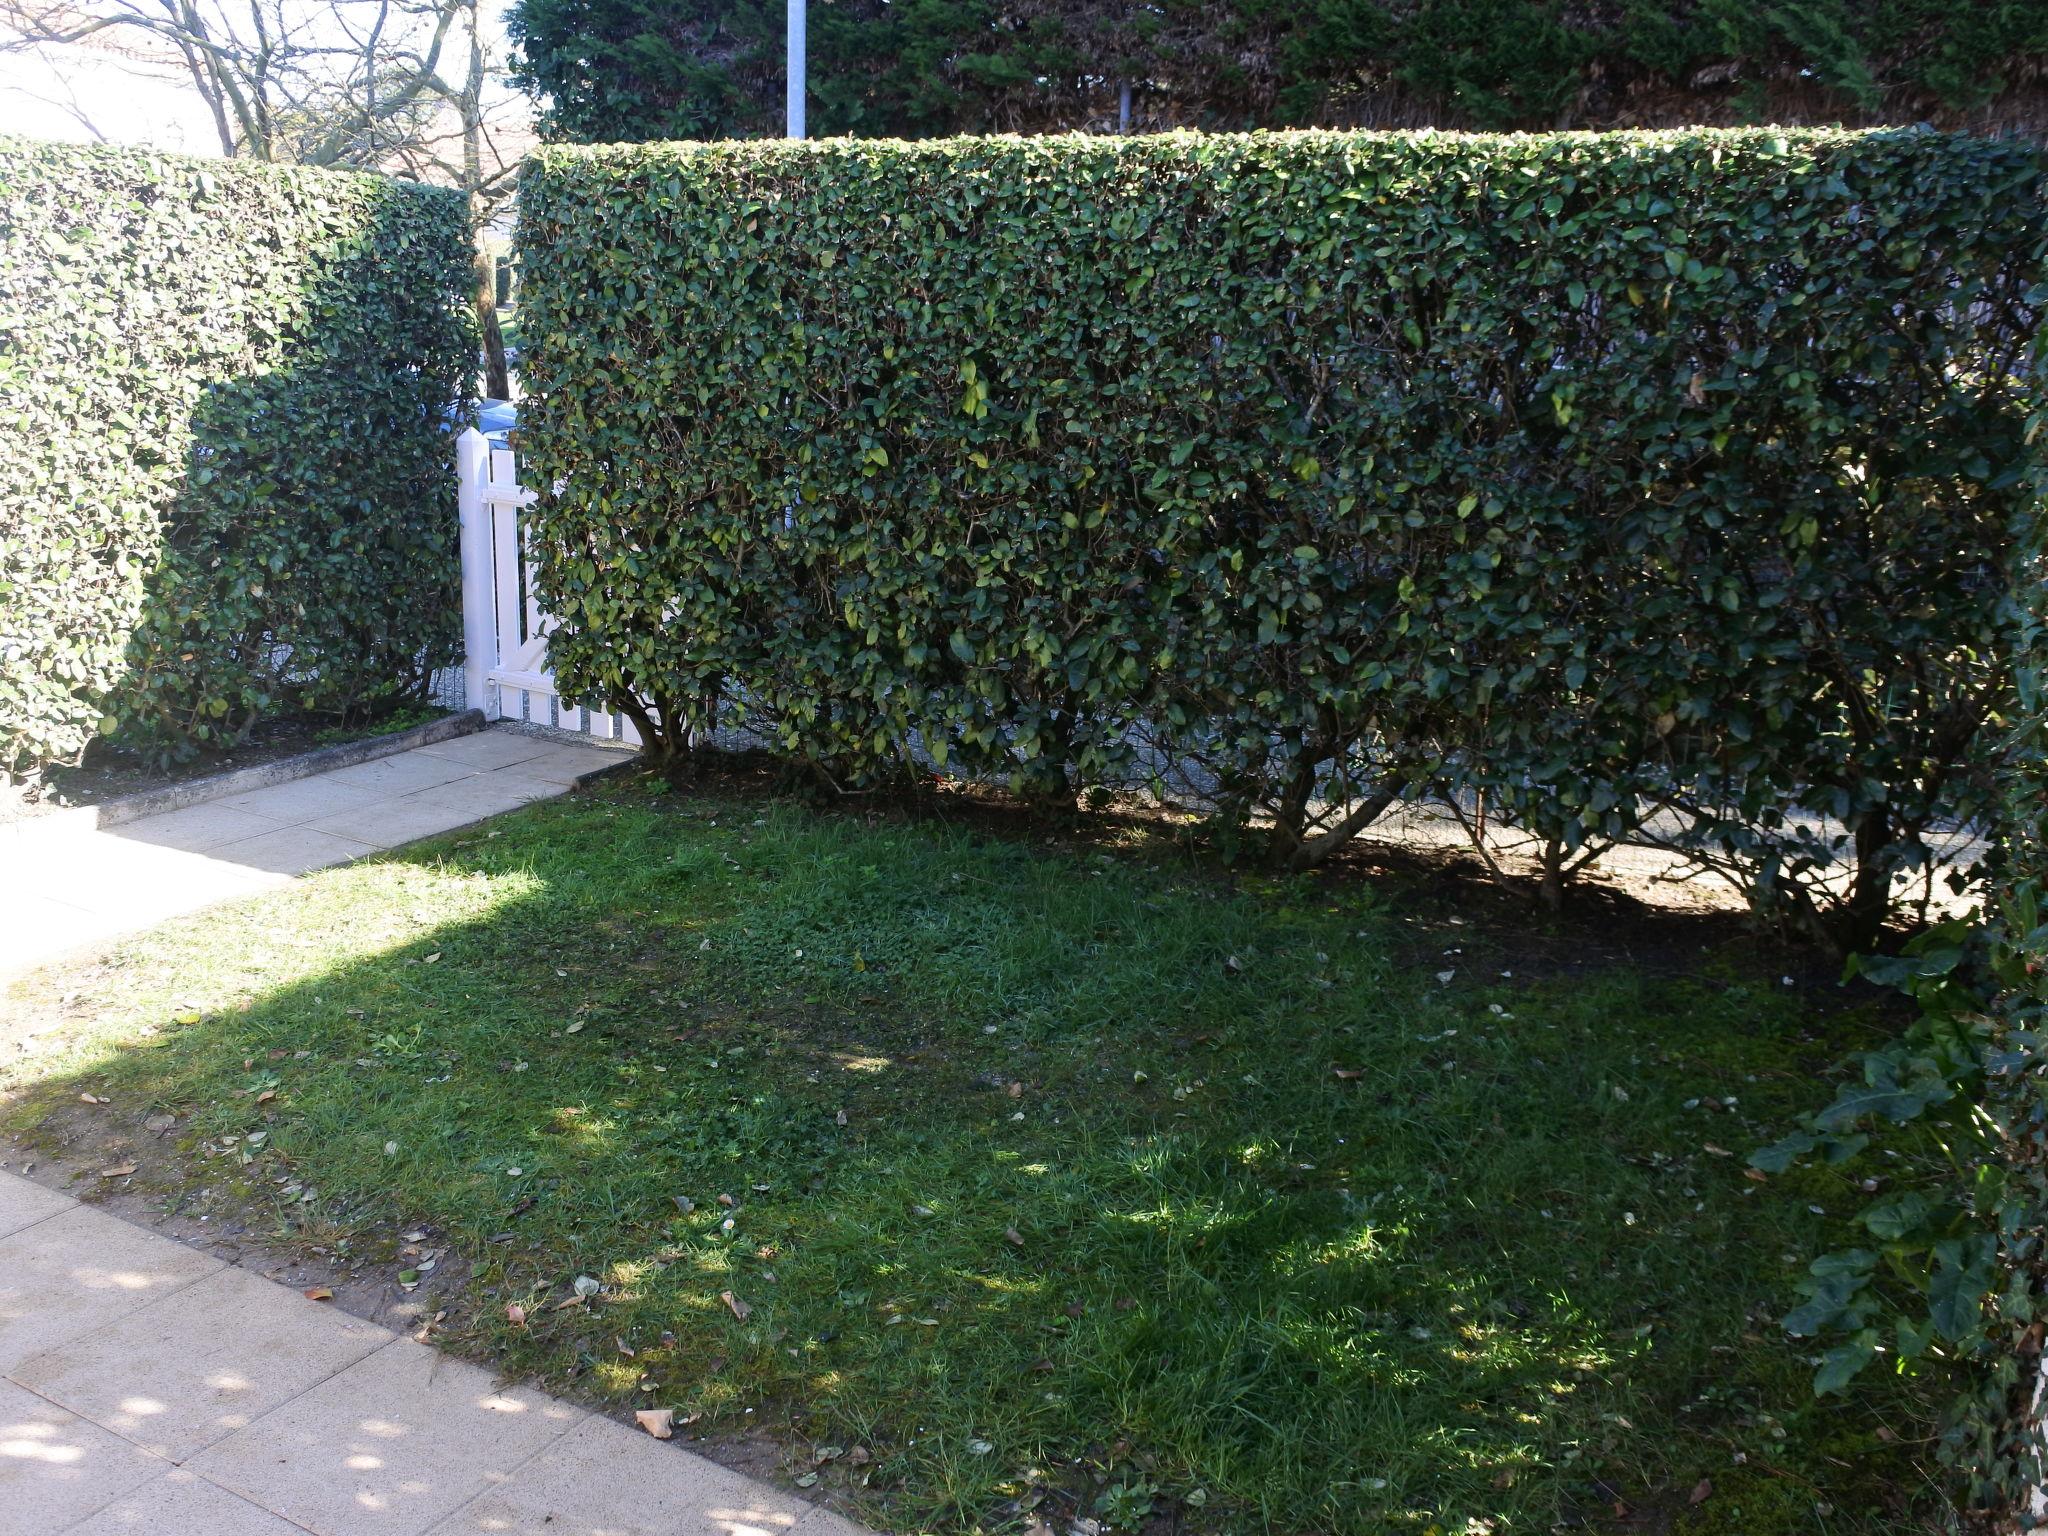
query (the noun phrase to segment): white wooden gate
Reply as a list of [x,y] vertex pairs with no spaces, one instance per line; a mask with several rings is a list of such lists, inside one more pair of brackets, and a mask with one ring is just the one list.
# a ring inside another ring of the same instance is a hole
[[522,514],[536,494],[518,483],[516,455],[472,427],[461,434],[457,446],[460,493],[460,547],[465,645],[465,693],[467,706],[481,710],[487,720],[522,720],[635,745],[640,741],[631,719],[561,697],[546,664],[546,636],[554,622],[538,607]]

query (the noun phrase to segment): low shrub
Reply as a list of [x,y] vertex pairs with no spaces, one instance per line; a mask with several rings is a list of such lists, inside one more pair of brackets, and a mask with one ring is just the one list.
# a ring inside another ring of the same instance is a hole
[[[2036,329],[2045,179],[2033,149],[1922,132],[1706,132],[1510,137],[1336,133],[543,149],[521,185],[528,454],[543,595],[561,619],[551,656],[568,687],[630,710],[658,751],[722,721],[745,721],[846,789],[934,763],[1054,797],[1189,774],[1225,821],[1270,823],[1283,861],[1313,863],[1396,799],[1430,789],[1544,837],[1554,876],[1610,840],[1668,835],[1736,870],[1759,898],[1842,945],[1866,940],[1933,829],[1988,808],[2011,679],[2000,628],[2026,457],[2021,357]],[[1831,822],[1857,868],[1846,892],[1816,876]]]
[[460,633],[449,422],[473,386],[467,212],[460,196],[386,178],[0,138],[0,779],[32,775],[49,762],[75,758],[96,732],[114,732],[166,756],[233,741],[256,716],[288,706],[351,713],[418,693],[429,671],[455,657]]

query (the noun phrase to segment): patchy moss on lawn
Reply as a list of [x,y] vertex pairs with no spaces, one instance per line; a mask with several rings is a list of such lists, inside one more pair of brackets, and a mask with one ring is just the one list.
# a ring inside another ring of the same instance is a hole
[[165,1191],[227,1190],[266,1227],[371,1275],[418,1264],[417,1228],[468,1278],[442,1291],[444,1342],[553,1387],[625,1407],[672,1406],[694,1436],[773,1435],[807,1486],[841,1489],[885,1529],[959,1531],[1093,1518],[1118,1531],[1544,1532],[1560,1523],[1698,1532],[1844,1532],[1914,1531],[1940,1502],[1921,1460],[1940,1384],[1875,1378],[1820,1406],[1775,1323],[1808,1256],[1842,1240],[1847,1186],[1826,1170],[1753,1183],[1742,1158],[1823,1092],[1817,1070],[1875,1027],[1855,1009],[1826,1017],[1729,950],[1686,977],[1614,967],[1533,982],[1502,974],[1483,924],[1415,919],[1388,884],[1230,886],[1134,857],[1049,849],[929,823],[890,824],[710,791],[674,797],[643,784],[604,788],[160,929],[91,964],[15,984],[14,1029],[62,1026],[6,1068],[0,1124],[21,1135],[89,1090],[110,1126],[171,1112],[178,1127],[143,1157]]

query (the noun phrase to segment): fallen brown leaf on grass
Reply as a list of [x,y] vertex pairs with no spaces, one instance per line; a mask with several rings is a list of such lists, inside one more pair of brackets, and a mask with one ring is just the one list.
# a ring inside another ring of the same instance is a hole
[[673,1411],[667,1408],[636,1410],[635,1419],[638,1426],[656,1439],[665,1440],[673,1437]]
[[1338,1067],[1333,1067],[1333,1074],[1337,1079],[1346,1081],[1359,1079],[1363,1077],[1362,1069],[1349,1069]]
[[505,1308],[505,1315],[509,1324],[516,1328],[525,1326],[526,1320],[526,1309],[518,1303],[508,1303]]
[[720,1293],[722,1299],[737,1320],[744,1321],[750,1316],[751,1307],[728,1289]]
[[314,1302],[332,1300],[333,1294],[332,1289],[322,1286],[316,1286],[307,1289],[302,1293],[306,1298]]
[[1689,1496],[1689,1503],[1696,1506],[1706,1501],[1711,1495],[1713,1491],[1711,1481],[1702,1477],[1692,1490]]
[[125,1163],[100,1170],[100,1178],[118,1178],[134,1174],[137,1170],[137,1165],[133,1163]]

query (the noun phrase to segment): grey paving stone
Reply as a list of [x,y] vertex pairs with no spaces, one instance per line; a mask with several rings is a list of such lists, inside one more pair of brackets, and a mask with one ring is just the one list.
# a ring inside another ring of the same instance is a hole
[[115,834],[94,832],[65,847],[49,849],[23,872],[23,885],[52,900],[132,926],[155,921],[209,901],[248,893],[263,885],[259,876],[206,854],[124,840]]
[[495,770],[545,754],[553,748],[551,743],[518,731],[487,730],[418,749],[422,753],[465,765],[477,771]]
[[345,838],[304,825],[286,827],[212,850],[210,857],[250,869],[282,874],[300,874],[319,868],[347,862],[379,849],[360,840]]
[[[438,789],[381,801],[347,810],[309,824],[308,828],[381,848],[391,848],[461,826],[506,808],[467,788],[487,781],[490,776],[480,779],[466,779]],[[428,801],[427,795],[446,795],[446,801]]]
[[814,1510],[809,1505],[697,1455],[595,1415],[522,1468],[503,1485],[484,1494],[433,1529],[433,1536],[783,1536]]
[[0,1536],[53,1536],[166,1470],[166,1463],[19,1387],[0,1380]]
[[519,775],[569,785],[582,773],[630,761],[636,754],[632,749],[558,745],[542,756],[515,765]]
[[402,795],[468,776],[477,771],[469,766],[417,749],[341,769],[319,776],[318,782],[365,790],[381,797]]
[[525,777],[515,768],[423,791],[410,798],[429,805],[463,810],[476,815],[498,815],[536,801],[555,797],[566,793],[567,785]]
[[211,803],[215,805],[249,812],[284,825],[293,825],[334,813],[350,805],[362,805],[383,797],[383,792],[359,786],[335,783],[333,774],[323,774],[257,789]]
[[119,840],[193,852],[198,852],[276,829],[282,820],[212,802],[154,816],[110,828],[103,834]]
[[15,1174],[0,1171],[0,1238],[74,1207],[78,1203],[69,1196],[45,1188]]
[[222,1268],[221,1261],[82,1205],[0,1238],[0,1371],[11,1371],[27,1359],[105,1326]]
[[65,1536],[304,1536],[303,1530],[186,1470],[173,1468],[121,1497],[65,1532]]
[[791,1536],[871,1536],[864,1528],[832,1511],[821,1508],[814,1508],[800,1520]]
[[321,1536],[417,1536],[488,1488],[506,1481],[517,1468],[584,1417],[582,1410],[520,1388],[499,1387],[486,1372],[401,1339],[192,1458],[191,1469]]
[[227,1267],[96,1331],[27,1360],[8,1373],[16,1382],[157,1455],[180,1462],[389,1343],[396,1335],[241,1269]]

